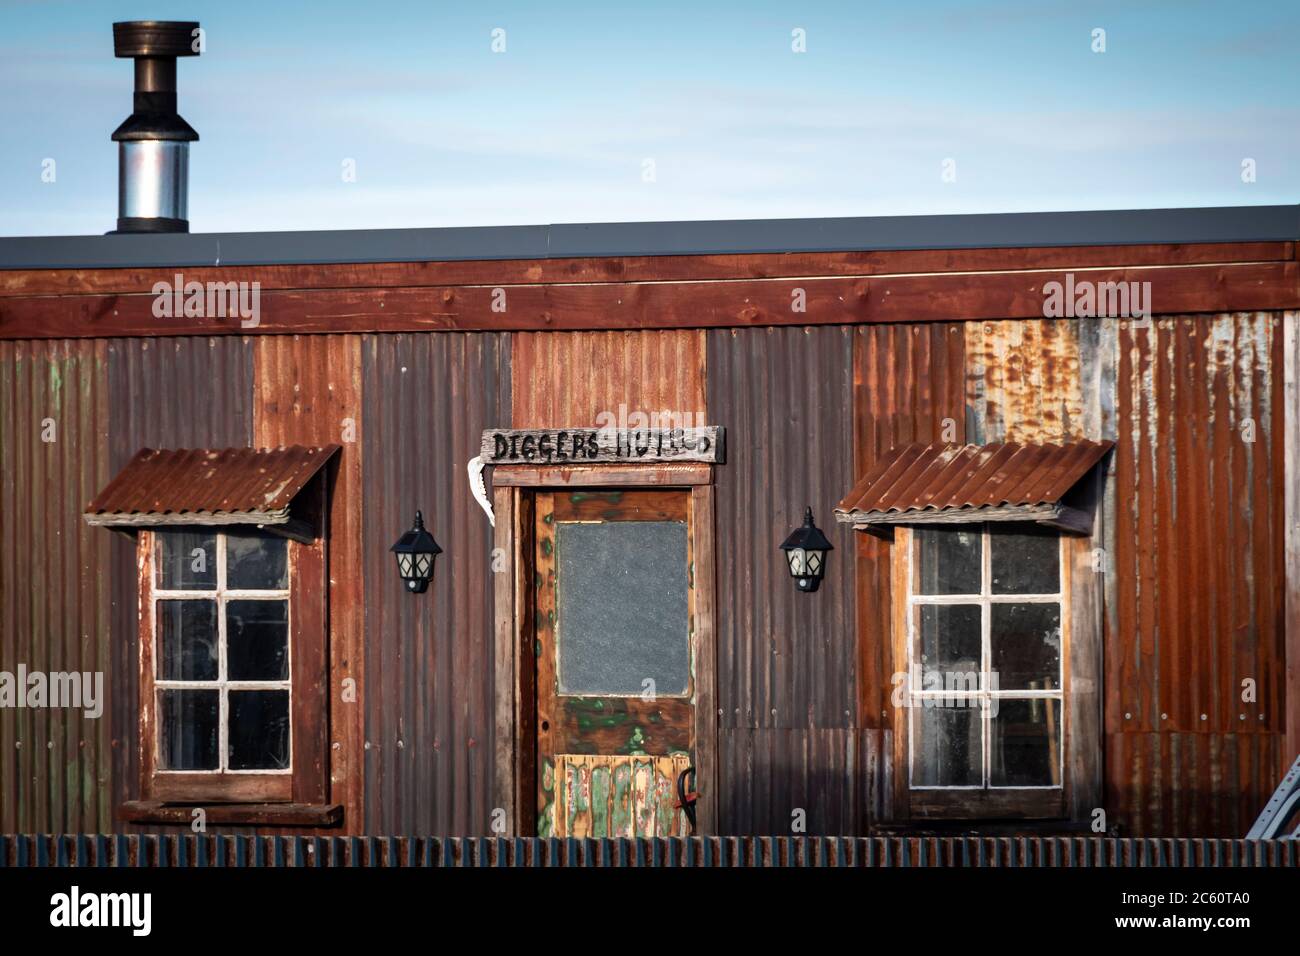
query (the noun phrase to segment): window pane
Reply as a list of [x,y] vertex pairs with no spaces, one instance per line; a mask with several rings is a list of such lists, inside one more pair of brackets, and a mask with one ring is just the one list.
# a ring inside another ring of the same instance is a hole
[[233,681],[289,680],[288,646],[288,603],[282,600],[229,600],[226,605],[227,651],[228,678]]
[[910,687],[914,690],[938,690],[979,691],[979,674],[981,667],[981,614],[979,605],[922,605],[918,607],[917,645],[913,652],[913,658],[920,670],[921,685]]
[[1056,531],[1030,525],[1015,524],[1000,529],[996,524],[990,527],[991,592],[997,594],[1054,594],[1060,590],[1060,536]]
[[1022,700],[999,699],[994,702],[992,725],[990,764],[990,786],[1059,786],[1059,781],[1060,704],[1056,699]]
[[979,594],[981,590],[981,535],[978,529],[920,528],[915,531],[918,559],[915,574],[916,594]]
[[556,533],[558,606],[557,645],[561,694],[630,695],[643,693],[649,679],[658,695],[681,695],[688,689],[687,532],[683,522],[620,521],[597,523],[559,523]]
[[255,589],[282,590],[288,588],[287,565],[287,539],[264,532],[242,531],[227,534],[227,587],[231,589]]
[[914,702],[913,725],[912,786],[982,786],[981,719],[978,699],[959,701],[960,706],[928,706]]
[[242,691],[230,690],[229,695],[228,765],[230,770],[283,769],[290,766],[289,733],[289,692],[285,690],[261,691]]
[[991,604],[991,665],[995,690],[1033,689],[1048,690],[1060,688],[1061,640],[1060,604],[1054,602],[1029,604]]
[[216,573],[217,561],[215,533],[205,530],[161,530],[156,532],[158,545],[156,554],[155,587],[166,590],[214,590],[216,586]]
[[218,714],[219,706],[217,690],[196,690],[164,689],[159,692],[160,703],[159,732],[161,770],[213,770],[218,768]]
[[159,656],[158,667],[158,680],[209,681],[218,679],[218,641],[215,600],[160,600],[156,602]]

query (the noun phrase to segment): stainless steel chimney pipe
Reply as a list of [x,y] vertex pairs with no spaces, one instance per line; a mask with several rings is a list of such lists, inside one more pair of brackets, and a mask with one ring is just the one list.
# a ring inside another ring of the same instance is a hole
[[135,59],[134,112],[113,132],[112,139],[119,144],[119,208],[116,232],[188,232],[188,144],[199,139],[197,132],[177,114],[176,57],[200,55],[198,22],[164,21],[132,21],[113,24],[115,56]]

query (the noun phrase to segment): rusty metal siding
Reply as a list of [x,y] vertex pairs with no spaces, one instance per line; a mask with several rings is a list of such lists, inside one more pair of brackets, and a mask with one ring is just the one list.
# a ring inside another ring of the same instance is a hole
[[[120,470],[141,447],[245,447],[253,445],[253,369],[251,340],[243,336],[108,339],[108,477]],[[101,539],[106,539],[112,556],[108,562],[112,607],[111,630],[101,638],[108,645],[111,661],[112,804],[139,797],[138,732],[138,655],[137,582],[134,536],[102,529],[90,529]],[[104,830],[135,830],[133,825],[105,821]]]
[[[715,469],[716,508],[718,694],[722,728],[841,728],[855,726],[856,655],[852,640],[855,607],[851,534],[833,521],[832,508],[852,480],[852,330],[842,327],[718,331],[708,336],[708,415],[728,429],[727,463]],[[778,545],[801,520],[808,505],[835,546],[825,581],[816,596],[797,593]]]
[[[494,646],[492,528],[470,491],[466,465],[478,452],[482,429],[510,424],[510,336],[503,334],[433,333],[365,336],[362,348],[364,477],[365,693],[365,833],[456,834],[490,833],[493,762]],[[431,591],[423,596],[405,592],[388,548],[409,526],[418,507],[444,552],[438,559]]]
[[[1287,764],[1273,735],[1282,729],[1284,698],[1283,566],[1282,341],[1278,314],[1257,313],[1156,318],[1143,327],[1113,320],[967,323],[969,429],[980,441],[1117,439],[1104,510],[1106,566],[1104,644],[1105,799],[1109,822],[1124,833],[1230,835],[1245,832]],[[1258,702],[1242,701],[1243,679],[1255,680]]]
[[[539,333],[514,333],[511,346],[514,387],[512,421],[515,428],[536,428],[596,425],[599,414],[606,412],[618,418],[622,404],[630,415],[638,411],[647,415],[665,412],[693,416],[705,411],[704,332],[688,331],[643,331]],[[682,424],[704,424],[695,420]]]
[[[853,481],[857,482],[887,450],[904,443],[967,442],[965,339],[962,323],[925,325],[889,325],[856,327],[853,338]],[[861,726],[883,732],[890,726],[890,696],[893,689],[891,571],[889,543],[866,533],[854,533],[853,542],[856,567],[858,657],[861,670],[859,693]]]
[[724,729],[719,734],[720,803],[724,833],[740,835],[837,835],[866,833],[868,821],[887,818],[891,806],[890,733],[849,728],[811,729]]
[[[1106,645],[1107,721],[1108,750],[1130,759],[1111,766],[1124,823],[1143,834],[1202,833],[1221,836],[1244,831],[1288,764],[1276,740],[1257,740],[1282,733],[1285,707],[1283,505],[1282,336],[1277,314],[1255,313],[1172,317],[1120,330],[1118,409],[1120,446],[1116,457],[1115,560],[1118,594]],[[1255,700],[1243,700],[1246,680],[1255,682]],[[1139,780],[1129,776],[1135,763],[1146,770]]]
[[711,837],[616,839],[246,836],[207,835],[139,836],[0,834],[0,868],[17,867],[325,868],[334,867],[525,867],[636,868],[683,867],[965,867],[1159,868],[1168,867],[1294,867],[1300,865],[1300,841],[1224,839],[1122,839],[1095,837]]
[[102,341],[0,341],[0,669],[13,673],[23,664],[29,671],[103,674],[102,716],[91,720],[78,708],[0,708],[0,830],[76,831],[112,828],[109,786],[111,755],[109,707],[109,589],[103,571],[110,550],[107,536],[83,525],[80,509],[110,473],[107,449],[107,354]]

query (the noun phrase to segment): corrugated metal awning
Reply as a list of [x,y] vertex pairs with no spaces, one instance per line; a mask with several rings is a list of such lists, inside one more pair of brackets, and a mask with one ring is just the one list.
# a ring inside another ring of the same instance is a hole
[[1080,441],[1062,444],[908,445],[894,448],[877,460],[836,507],[836,519],[862,529],[878,525],[968,522],[995,520],[1028,520],[1086,531],[1079,514],[1061,500],[1114,445],[1111,441]]
[[290,522],[290,506],[294,498],[341,447],[333,444],[322,447],[293,446],[275,449],[142,449],[100,492],[85,509],[84,518],[89,525],[140,526],[212,524],[245,524],[278,525]]

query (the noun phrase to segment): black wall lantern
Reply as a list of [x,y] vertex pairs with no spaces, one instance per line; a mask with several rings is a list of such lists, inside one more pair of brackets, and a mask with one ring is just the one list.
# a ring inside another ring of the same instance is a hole
[[790,572],[801,592],[814,592],[818,589],[824,574],[827,552],[834,547],[814,522],[812,509],[807,507],[804,524],[789,535],[780,547],[786,554]]
[[425,529],[421,512],[417,509],[413,527],[399,538],[390,550],[395,553],[400,575],[405,582],[408,590],[413,593],[421,593],[425,592],[432,577],[435,556],[443,551],[429,532]]

